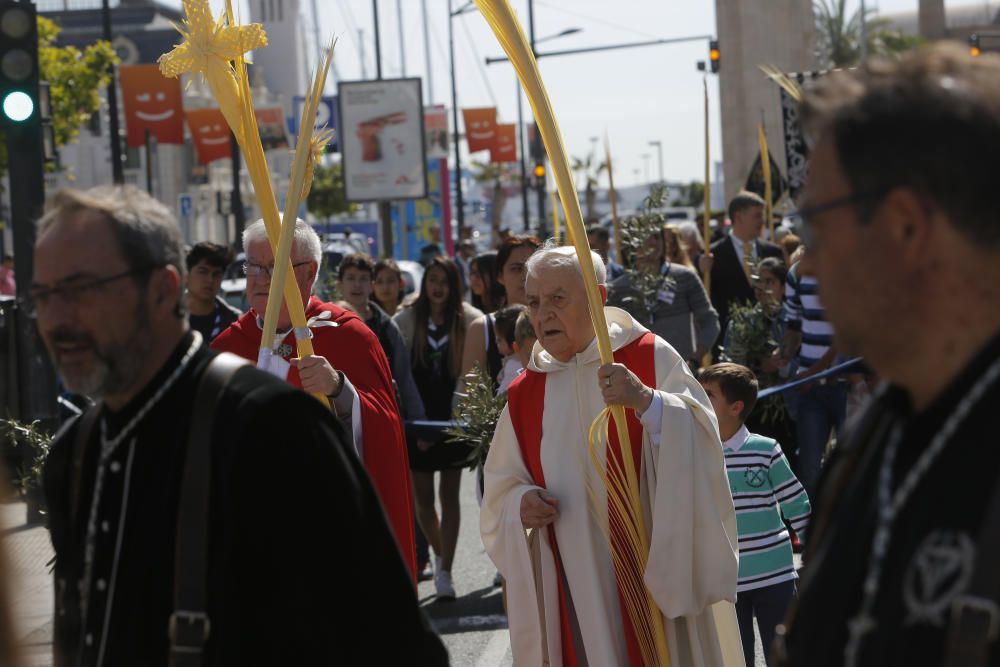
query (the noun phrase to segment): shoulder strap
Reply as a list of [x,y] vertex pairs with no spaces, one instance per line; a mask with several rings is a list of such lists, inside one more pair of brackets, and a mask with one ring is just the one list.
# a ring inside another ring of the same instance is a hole
[[946,642],[944,667],[985,667],[990,663],[991,647],[994,658],[998,653],[996,643],[1000,633],[1000,568],[996,567],[1000,559],[1000,480],[998,480],[991,497],[982,527],[972,576],[965,594],[957,597],[952,604],[952,615]]
[[179,499],[176,534],[174,586],[174,610],[169,620],[170,656],[169,667],[198,667],[202,664],[203,650],[210,634],[211,623],[207,613],[207,561],[209,530],[209,510],[211,467],[211,450],[214,413],[224,390],[235,373],[247,364],[246,360],[228,353],[221,353],[212,360],[203,374],[196,391]]

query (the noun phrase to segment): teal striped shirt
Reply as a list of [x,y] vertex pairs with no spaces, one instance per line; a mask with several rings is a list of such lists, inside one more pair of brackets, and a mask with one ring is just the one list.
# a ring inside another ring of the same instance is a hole
[[736,510],[739,547],[739,575],[737,592],[761,588],[797,578],[794,566],[790,537],[782,518],[786,518],[803,542],[810,514],[810,504],[805,490],[792,472],[779,444],[774,440],[750,433],[745,426],[723,444],[729,481]]

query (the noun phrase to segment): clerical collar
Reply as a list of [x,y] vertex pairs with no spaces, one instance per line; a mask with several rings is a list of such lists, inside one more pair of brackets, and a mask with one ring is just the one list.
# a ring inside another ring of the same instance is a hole
[[179,364],[182,358],[191,346],[195,333],[189,329],[182,337],[171,354],[149,383],[144,387],[119,411],[113,412],[105,406],[103,412],[108,436],[113,437],[146,403],[166,380]]

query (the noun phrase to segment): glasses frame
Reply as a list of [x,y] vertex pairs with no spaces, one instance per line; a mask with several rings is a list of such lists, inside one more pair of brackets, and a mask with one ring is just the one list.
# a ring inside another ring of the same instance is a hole
[[[242,272],[245,277],[259,277],[261,273],[266,274],[269,280],[273,277],[274,265],[267,266],[245,261],[242,267]],[[294,263],[292,265],[293,269],[310,264],[314,260],[310,260],[302,262]],[[250,272],[250,267],[254,267],[254,273]]]
[[[815,238],[811,230],[809,219],[818,214],[849,206],[855,206],[870,201],[875,201],[887,195],[892,188],[886,187],[881,189],[856,193],[824,202],[811,206],[799,209],[789,215],[795,231],[807,248],[814,246]],[[864,219],[861,223],[868,222]]]
[[[29,317],[37,318],[40,307],[38,301],[40,297],[46,301],[57,294],[64,301],[74,305],[78,303],[82,294],[101,288],[113,282],[126,278],[150,274],[157,269],[164,268],[165,265],[152,265],[131,269],[124,272],[83,282],[82,284],[50,287],[37,290],[33,289],[29,291],[28,297],[20,301],[20,305]],[[44,311],[47,306],[40,306]]]

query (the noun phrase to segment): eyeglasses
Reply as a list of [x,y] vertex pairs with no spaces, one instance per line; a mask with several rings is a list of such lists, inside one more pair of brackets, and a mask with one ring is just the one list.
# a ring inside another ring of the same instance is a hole
[[106,277],[89,280],[77,278],[71,278],[51,288],[32,288],[27,298],[20,303],[29,317],[37,317],[39,313],[45,312],[58,301],[71,307],[89,308],[95,305],[95,298],[98,292],[109,284],[125,278],[146,275],[159,268],[163,268],[163,264],[142,267]]
[[[257,277],[265,274],[269,280],[273,276],[274,268],[274,264],[266,266],[249,262],[244,262],[242,269],[244,275],[248,276]],[[304,261],[306,262],[292,263],[292,269],[310,264],[312,261]]]
[[812,231],[810,219],[821,213],[848,206],[855,206],[862,203],[879,199],[886,195],[891,188],[883,188],[876,191],[857,193],[812,206],[802,208],[790,215],[794,230],[807,248],[814,247],[815,237]]

